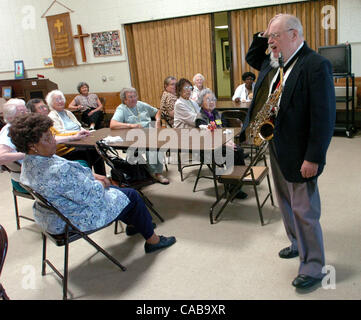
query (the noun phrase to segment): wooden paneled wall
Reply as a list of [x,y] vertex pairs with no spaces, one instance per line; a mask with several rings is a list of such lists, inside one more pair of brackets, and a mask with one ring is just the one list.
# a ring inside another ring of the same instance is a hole
[[329,29],[325,30],[322,26],[322,20],[325,16],[321,12],[324,5],[332,5],[335,9],[335,19],[337,16],[337,0],[320,0],[271,6],[235,11],[231,11],[232,52],[233,66],[232,64],[233,78],[233,85],[235,89],[242,82],[241,77],[244,72],[251,71],[257,75],[257,72],[249,66],[245,60],[246,54],[255,33],[266,30],[268,23],[272,17],[279,13],[287,13],[295,15],[300,19],[303,26],[304,37],[308,45],[313,49],[317,51],[319,46],[333,45],[337,44],[337,29]]
[[195,16],[126,25],[125,27],[132,84],[138,91],[139,99],[150,104],[155,107],[159,108],[160,100],[163,90],[163,82],[166,77],[170,75],[174,76],[179,79],[183,77],[188,79],[192,82],[193,77],[196,73],[200,73],[204,75],[206,79],[205,85],[210,88],[214,89],[213,82],[211,16],[208,14]]

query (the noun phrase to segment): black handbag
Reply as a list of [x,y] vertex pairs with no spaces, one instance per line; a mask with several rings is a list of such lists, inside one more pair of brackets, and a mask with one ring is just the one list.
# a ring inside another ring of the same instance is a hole
[[146,164],[130,164],[125,160],[121,158],[113,158],[112,161],[114,165],[114,169],[111,170],[111,176],[113,180],[118,182],[122,184],[130,184],[141,181],[147,180],[153,178],[149,172]]

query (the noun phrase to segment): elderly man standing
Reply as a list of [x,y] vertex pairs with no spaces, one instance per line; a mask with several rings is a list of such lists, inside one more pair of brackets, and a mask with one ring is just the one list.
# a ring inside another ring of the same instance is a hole
[[[155,117],[157,129],[161,127],[161,111],[141,101],[138,101],[138,97],[136,89],[132,88],[123,88],[120,93],[120,97],[122,101],[122,104],[118,106],[110,122],[110,129],[139,128],[149,128],[153,117]],[[161,160],[163,157],[158,155],[158,152],[148,151],[146,154],[151,173],[158,182],[162,184],[169,184],[169,180],[162,175],[163,169],[163,164]]]
[[[294,16],[286,14],[279,14],[271,19],[265,32],[256,34],[246,57],[247,62],[254,68],[260,71],[254,92],[254,97],[245,124],[253,120],[269,96],[280,83],[278,58],[280,53],[283,57],[284,63],[284,78],[282,95],[278,101],[279,111],[275,121],[274,138],[270,144],[270,157],[272,170],[278,202],[282,214],[286,232],[291,243],[289,247],[282,249],[279,253],[280,257],[286,259],[300,256],[300,265],[297,277],[293,280],[292,285],[297,288],[308,288],[321,281],[323,276],[322,269],[325,263],[323,240],[321,226],[319,221],[321,212],[320,199],[317,183],[317,178],[322,172],[325,165],[326,153],[333,133],[336,109],[335,104],[335,94],[332,73],[332,68],[330,62],[309,48],[303,38],[303,29],[299,19]],[[270,55],[266,53],[266,49],[270,50]]]

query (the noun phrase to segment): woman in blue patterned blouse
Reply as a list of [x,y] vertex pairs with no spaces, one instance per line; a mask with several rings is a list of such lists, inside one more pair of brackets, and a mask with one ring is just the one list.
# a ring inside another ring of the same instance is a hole
[[[158,236],[154,232],[151,216],[142,199],[135,190],[126,188],[121,189],[110,185],[109,180],[104,176],[92,173],[91,169],[83,167],[79,163],[67,160],[56,155],[56,142],[50,129],[54,122],[47,116],[39,114],[31,114],[20,117],[12,124],[9,135],[14,144],[19,152],[24,152],[26,155],[22,165],[22,170],[20,178],[21,183],[30,187],[44,197],[70,220],[76,227],[85,232],[99,228],[115,220],[120,220],[128,225],[126,230],[128,235],[140,232],[146,241],[144,250],[148,253],[172,245],[176,241],[175,237]],[[64,222],[54,214],[35,204],[34,209],[34,216],[37,223],[48,232],[54,234],[64,233]]]

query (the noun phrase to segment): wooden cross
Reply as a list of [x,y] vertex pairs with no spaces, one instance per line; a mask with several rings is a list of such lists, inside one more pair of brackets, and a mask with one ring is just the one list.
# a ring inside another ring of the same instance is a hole
[[89,34],[83,34],[82,31],[81,25],[78,24],[77,26],[78,34],[73,37],[79,39],[80,43],[82,57],[82,61],[85,62],[86,62],[86,56],[84,44],[84,38],[89,36]]

